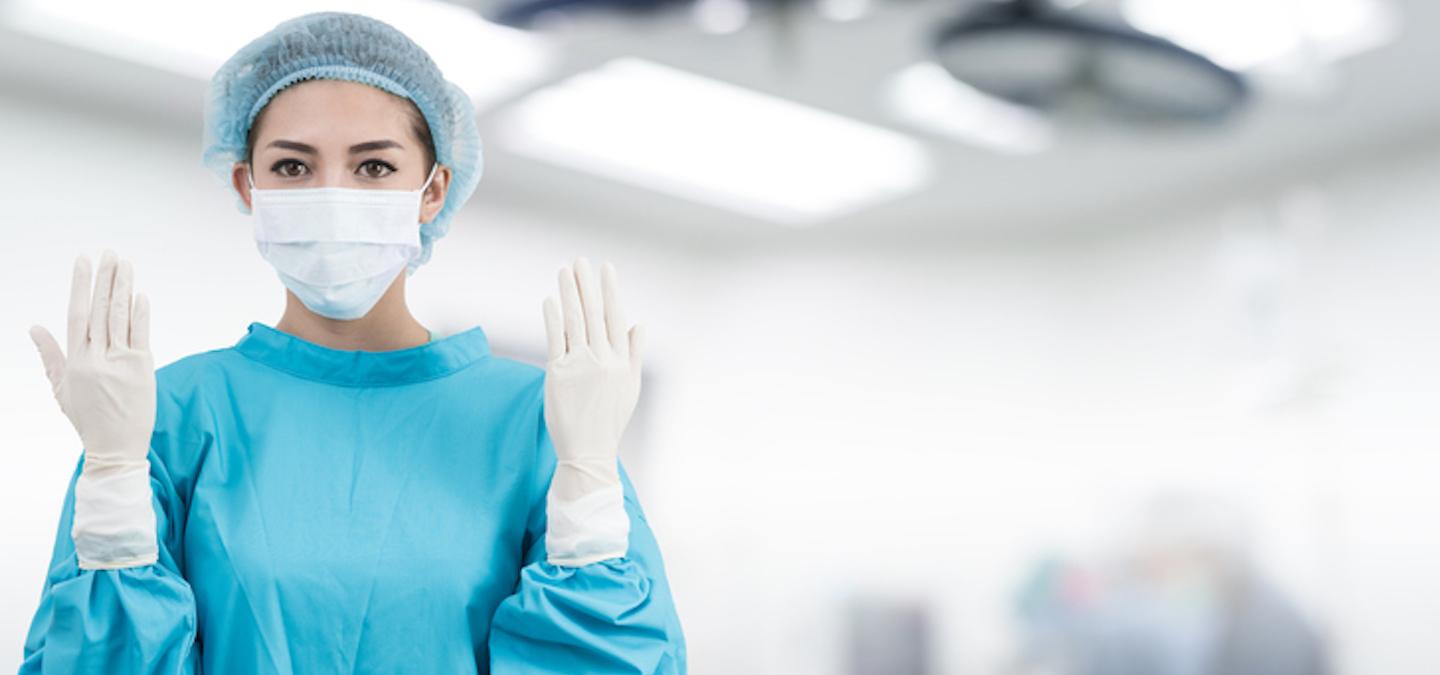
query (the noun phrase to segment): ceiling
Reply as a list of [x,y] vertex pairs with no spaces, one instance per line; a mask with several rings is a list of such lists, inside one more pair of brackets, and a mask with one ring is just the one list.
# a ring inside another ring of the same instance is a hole
[[[786,228],[609,179],[513,156],[487,140],[486,175],[475,198],[574,222],[592,221],[659,241],[709,245],[799,242],[821,238],[889,241],[981,236],[1044,235],[1093,230],[1130,215],[1305,175],[1364,156],[1380,154],[1440,135],[1440,55],[1440,2],[1397,0],[1404,18],[1397,41],[1339,63],[1340,88],[1329,97],[1310,99],[1261,91],[1256,104],[1225,128],[1162,133],[1112,129],[1063,129],[1056,147],[1037,155],[1007,156],[905,127],[887,115],[878,94],[886,77],[925,56],[928,31],[964,4],[915,0],[883,4],[861,21],[838,23],[808,15],[795,22],[790,40],[779,40],[773,26],[760,21],[727,36],[700,33],[682,13],[631,21],[599,16],[552,29],[565,50],[551,82],[621,55],[638,56],[915,135],[926,142],[940,171],[934,183],[922,192],[805,229]],[[0,83],[5,91],[55,99],[157,125],[199,140],[203,83],[20,34],[0,34]],[[481,117],[482,138],[494,133],[493,114]]]

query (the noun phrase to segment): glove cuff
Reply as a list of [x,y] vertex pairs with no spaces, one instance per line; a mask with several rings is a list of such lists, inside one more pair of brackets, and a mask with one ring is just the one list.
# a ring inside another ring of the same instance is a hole
[[630,522],[625,508],[623,487],[616,471],[613,480],[600,482],[601,488],[584,491],[583,485],[594,485],[606,474],[602,468],[566,462],[557,465],[547,500],[547,524],[546,539],[547,559],[551,564],[576,567],[607,559],[623,557],[628,549]]
[[133,463],[93,463],[87,458],[74,490],[74,515],[71,533],[80,567],[84,569],[111,569],[152,564],[158,560],[157,526],[152,501],[148,459]]

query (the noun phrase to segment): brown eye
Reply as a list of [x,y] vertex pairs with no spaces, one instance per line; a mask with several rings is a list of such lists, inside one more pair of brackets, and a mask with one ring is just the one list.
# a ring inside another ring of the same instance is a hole
[[271,171],[287,178],[302,175],[300,171],[291,171],[289,167],[295,167],[302,170],[305,166],[297,160],[289,159],[277,161],[272,167]]
[[[365,176],[371,178],[382,178],[389,175],[396,170],[394,166],[386,162],[379,160],[370,160],[362,164],[361,168]],[[382,174],[376,172],[376,167],[383,170]]]

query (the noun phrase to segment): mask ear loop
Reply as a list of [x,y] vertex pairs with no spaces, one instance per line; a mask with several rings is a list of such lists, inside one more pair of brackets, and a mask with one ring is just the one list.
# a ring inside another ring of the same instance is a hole
[[436,163],[432,163],[432,168],[429,175],[424,183],[419,190],[421,192],[425,191],[431,183],[438,167],[438,162],[434,162]]
[[[430,173],[425,182],[417,191],[421,196],[422,202],[424,193],[431,183],[438,168],[438,162],[433,162]],[[422,222],[422,226],[426,223]]]

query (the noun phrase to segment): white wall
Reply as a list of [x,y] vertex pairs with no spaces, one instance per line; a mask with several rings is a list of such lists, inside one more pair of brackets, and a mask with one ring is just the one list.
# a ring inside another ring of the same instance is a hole
[[[1440,616],[1437,474],[1440,320],[1432,290],[1440,287],[1439,151],[1415,153],[1308,179],[1328,194],[1329,218],[1301,229],[1293,274],[1250,270],[1234,252],[1246,213],[1271,213],[1282,193],[1270,190],[1121,224],[1092,236],[873,248],[829,242],[820,229],[811,245],[705,252],[669,249],[591,221],[558,222],[515,207],[476,201],[412,282],[411,301],[422,320],[446,333],[479,322],[500,351],[539,358],[544,343],[539,308],[559,265],[578,253],[618,263],[631,317],[650,327],[643,442],[632,443],[638,486],[665,553],[697,673],[829,673],[841,671],[841,607],[850,593],[876,591],[931,599],[940,625],[938,663],[947,672],[992,672],[1011,644],[1006,602],[1027,561],[1050,547],[1087,555],[1101,550],[1146,496],[1176,488],[1225,493],[1252,508],[1262,562],[1333,630],[1350,674],[1440,673],[1440,654],[1429,635]],[[1,268],[0,409],[13,443],[0,479],[0,659],[16,663],[45,572],[61,496],[79,447],[54,403],[25,330],[34,322],[62,332],[70,261],[110,245],[135,261],[139,285],[153,297],[156,362],[233,343],[249,321],[278,319],[283,292],[252,248],[247,221],[197,164],[197,138],[6,97],[0,105],[0,185],[6,264]],[[1254,404],[1273,366],[1301,363],[1300,398],[1269,409]],[[1239,299],[1258,296],[1280,303],[1271,341],[1256,340]]]
[[[851,593],[875,590],[932,599],[941,627],[937,662],[948,672],[994,672],[1011,646],[1007,604],[1026,562],[1051,548],[1080,556],[1104,554],[1151,495],[1195,491],[1235,501],[1251,514],[1257,558],[1331,636],[1344,673],[1440,673],[1429,630],[1440,616],[1440,585],[1428,571],[1440,564],[1440,499],[1430,487],[1440,472],[1440,428],[1432,411],[1440,402],[1440,314],[1431,298],[1440,281],[1440,196],[1440,155],[1431,148],[1337,173],[1305,177],[1186,212],[1137,219],[1104,233],[1046,245],[1023,241],[904,251],[828,247],[760,252],[711,261],[716,302],[657,419],[663,452],[669,548],[702,672],[833,673],[843,642],[841,609]],[[1273,303],[1264,315],[1247,309],[1254,302]]]

